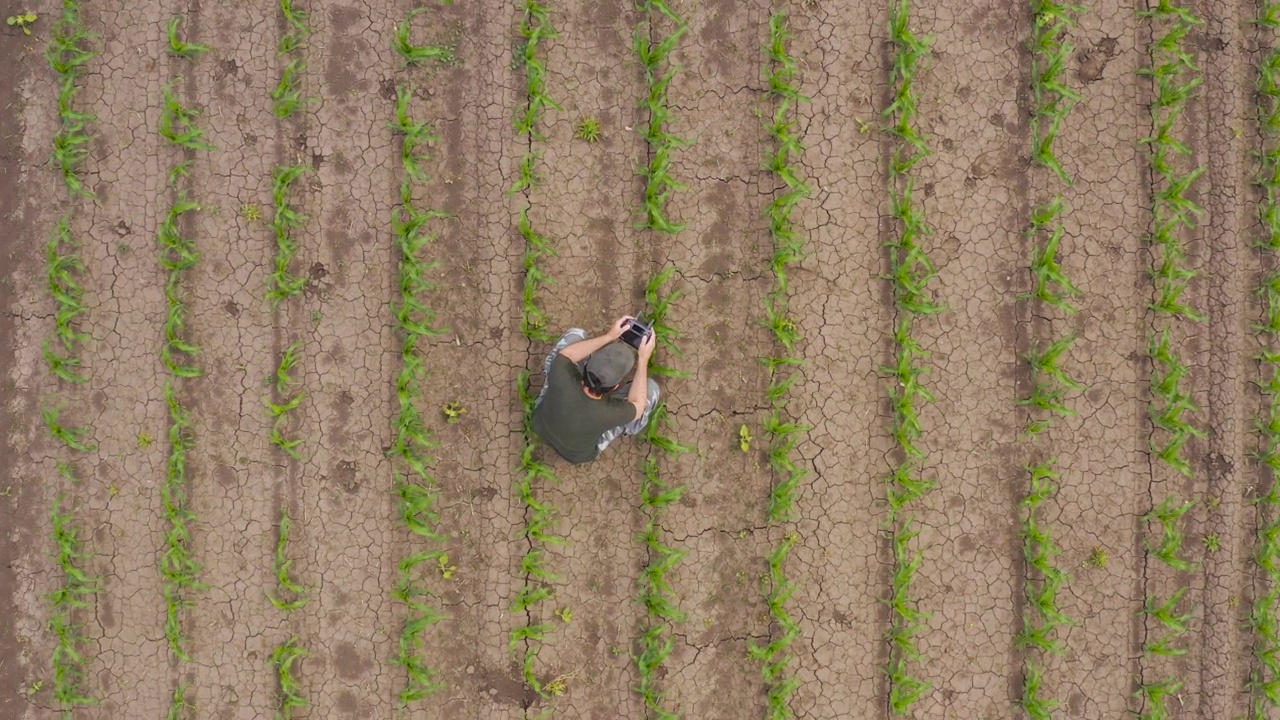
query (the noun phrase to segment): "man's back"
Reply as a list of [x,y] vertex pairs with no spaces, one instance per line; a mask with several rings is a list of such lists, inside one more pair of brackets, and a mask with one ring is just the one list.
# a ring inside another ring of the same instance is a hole
[[570,463],[586,463],[597,457],[597,444],[603,432],[635,420],[636,407],[629,401],[608,395],[600,399],[591,398],[584,392],[581,372],[573,362],[561,355],[555,355],[545,380],[546,391],[533,414],[533,428],[537,435]]

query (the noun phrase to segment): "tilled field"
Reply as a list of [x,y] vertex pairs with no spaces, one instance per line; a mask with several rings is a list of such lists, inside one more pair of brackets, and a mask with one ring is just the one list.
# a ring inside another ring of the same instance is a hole
[[[7,222],[0,281],[5,450],[0,455],[0,716],[16,718],[889,718],[1280,718],[1280,212],[1280,1],[1070,5],[1043,0],[476,1],[40,2],[33,25],[1,32],[0,209]],[[645,436],[620,440],[593,464],[569,467],[525,430],[546,351],[569,326],[596,331],[637,310],[659,319],[663,404]]]

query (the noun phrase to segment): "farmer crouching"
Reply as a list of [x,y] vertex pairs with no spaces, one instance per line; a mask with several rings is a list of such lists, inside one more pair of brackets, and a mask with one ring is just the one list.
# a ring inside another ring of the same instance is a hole
[[[566,460],[576,464],[593,461],[618,435],[635,435],[643,430],[660,394],[658,384],[647,376],[647,366],[656,343],[656,333],[650,331],[635,349],[619,340],[634,318],[622,316],[605,334],[587,340],[585,330],[574,328],[565,333],[547,357],[544,366],[544,384],[536,403],[533,415],[533,429],[540,438]],[[632,381],[623,383],[634,367],[635,371]]]

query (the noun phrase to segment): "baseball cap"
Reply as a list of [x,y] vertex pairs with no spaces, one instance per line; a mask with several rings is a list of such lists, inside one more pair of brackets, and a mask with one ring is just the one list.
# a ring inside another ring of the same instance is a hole
[[609,388],[622,382],[635,365],[635,353],[630,347],[618,342],[613,342],[590,356],[587,360],[584,371],[594,377],[600,388]]

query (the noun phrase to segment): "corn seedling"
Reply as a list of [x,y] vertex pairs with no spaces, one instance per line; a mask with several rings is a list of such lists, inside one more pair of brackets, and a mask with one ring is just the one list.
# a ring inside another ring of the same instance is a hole
[[270,96],[273,102],[273,112],[277,117],[288,118],[308,102],[303,96],[298,86],[305,68],[305,61],[299,55],[311,30],[307,22],[307,13],[295,7],[293,0],[280,0],[281,9],[288,31],[281,37],[278,47],[278,54],[281,58],[290,57],[281,72],[280,80]]
[[177,57],[185,59],[193,59],[211,50],[210,46],[197,43],[190,43],[183,40],[179,34],[179,27],[182,20],[181,16],[174,16],[170,21],[168,27],[168,39],[170,52]]
[[[1180,637],[1188,632],[1194,613],[1190,611],[1181,614],[1176,611],[1189,589],[1182,587],[1161,603],[1156,597],[1149,597],[1144,607],[1146,614],[1158,624],[1160,629],[1153,640],[1149,635],[1143,650],[1149,656],[1156,657],[1181,656],[1188,651],[1178,644]],[[1148,551],[1173,570],[1188,571],[1195,569],[1196,565],[1179,557],[1183,535],[1177,523],[1194,504],[1189,501],[1181,504],[1175,497],[1167,497],[1163,502],[1142,518],[1149,523],[1158,523],[1161,528],[1161,539],[1158,545],[1147,542]],[[1167,718],[1169,688],[1181,688],[1181,682],[1172,677],[1162,682],[1143,686],[1138,690],[1144,704],[1141,718]]]
[[[423,346],[427,340],[449,331],[435,326],[435,313],[424,301],[433,286],[428,276],[435,264],[424,261],[421,253],[436,238],[429,230],[429,221],[444,216],[438,212],[422,210],[414,202],[414,186],[428,181],[426,167],[428,142],[434,138],[427,124],[413,121],[409,111],[412,95],[406,87],[398,87],[395,122],[390,125],[401,140],[403,176],[400,188],[401,205],[394,210],[391,222],[398,263],[399,300],[391,304],[400,335],[402,367],[396,378],[398,413],[393,424],[392,457],[396,460],[395,485],[402,520],[417,540],[439,543],[445,539],[438,531],[437,488],[430,470],[435,443],[416,402],[427,376]],[[432,574],[447,580],[457,568],[449,564],[447,553],[436,551],[418,551],[401,559],[395,596],[408,610],[394,663],[404,670],[407,682],[398,695],[402,706],[425,699],[442,688],[438,671],[427,663],[425,633],[445,616],[431,604],[436,599],[428,584]]]
[[887,636],[890,709],[895,714],[903,714],[932,688],[931,684],[913,675],[910,666],[921,658],[914,639],[926,617],[911,598],[911,583],[922,562],[922,554],[909,548],[916,535],[908,508],[934,486],[919,474],[925,454],[916,444],[923,431],[918,415],[920,408],[935,399],[923,383],[928,355],[912,334],[914,318],[943,312],[927,285],[937,272],[924,244],[931,232],[923,210],[916,206],[913,168],[929,151],[926,138],[918,129],[918,100],[914,90],[916,79],[928,60],[931,39],[917,36],[910,28],[910,0],[895,0],[891,7],[889,34],[894,54],[891,72],[891,103],[883,113],[894,148],[888,160],[890,208],[898,232],[888,244],[891,289],[896,313],[894,333],[895,358],[882,371],[890,377],[889,395],[893,411],[892,430],[901,458],[891,471],[887,491],[891,539],[894,549],[894,571],[889,603],[891,620]]
[[1074,415],[1075,411],[1064,403],[1068,394],[1082,390],[1083,386],[1069,376],[1061,366],[1061,362],[1074,341],[1074,336],[1069,335],[1058,338],[1043,349],[1035,347],[1027,357],[1033,383],[1030,396],[1019,401],[1019,403],[1047,413],[1031,421],[1028,427],[1028,433],[1034,435],[1046,429],[1051,423],[1054,416],[1064,417]]
[[277,720],[288,720],[293,717],[293,712],[297,709],[307,706],[308,702],[301,694],[302,685],[294,675],[295,665],[308,655],[306,650],[298,646],[298,638],[294,636],[274,649],[270,657],[270,665],[276,670],[278,681],[278,707],[276,715]]
[[[671,57],[688,27],[684,20],[663,0],[646,0],[639,6],[646,19],[635,31],[635,48],[645,74],[647,96],[643,102],[649,113],[649,118],[643,132],[649,149],[648,163],[639,169],[646,182],[644,197],[644,220],[640,226],[656,231],[673,234],[682,230],[684,225],[673,222],[667,215],[666,203],[672,192],[686,188],[671,175],[672,154],[675,150],[687,146],[688,142],[671,134],[667,128],[670,112],[667,100],[667,91],[679,68],[671,62]],[[659,40],[653,39],[659,32],[658,25],[664,23],[674,26],[674,30]]]
[[412,41],[412,33],[410,22],[415,16],[427,9],[419,8],[410,12],[404,21],[396,26],[392,42],[392,48],[405,62],[406,66],[415,66],[430,61],[448,63],[455,61],[455,54],[453,48],[445,46],[421,45],[415,45]]

